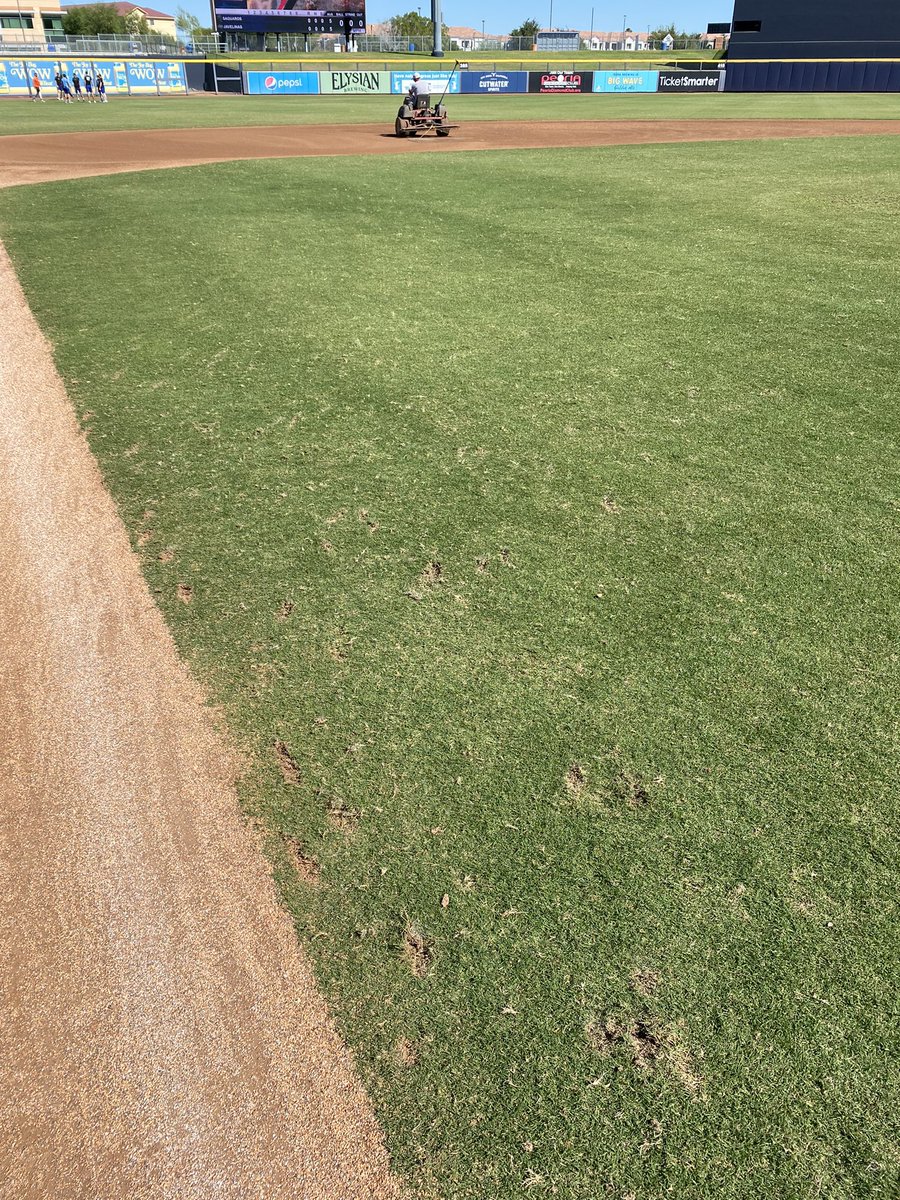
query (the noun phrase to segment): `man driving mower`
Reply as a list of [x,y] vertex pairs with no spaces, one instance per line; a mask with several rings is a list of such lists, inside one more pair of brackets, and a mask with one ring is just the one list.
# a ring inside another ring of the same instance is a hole
[[[432,107],[430,103],[430,89],[428,83],[424,82],[418,72],[414,72],[395,122],[395,132],[398,137],[415,137],[420,133],[433,132],[439,137],[446,137],[455,126],[449,125],[446,108],[442,105],[443,97]],[[457,68],[458,63],[451,74],[451,79]]]

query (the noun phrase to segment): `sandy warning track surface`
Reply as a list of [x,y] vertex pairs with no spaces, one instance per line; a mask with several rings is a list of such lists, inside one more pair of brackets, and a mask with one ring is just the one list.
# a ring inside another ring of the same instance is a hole
[[443,153],[451,151],[600,146],[711,141],[900,134],[900,120],[724,120],[623,121],[468,122],[445,140],[430,135],[409,139],[396,139],[384,124],[319,126],[313,125],[49,134],[0,137],[0,187],[129,171],[245,159],[338,155]]
[[251,837],[239,818],[233,786],[235,765],[174,649],[13,273],[0,245],[0,733],[0,1196],[7,1200],[106,1200],[224,1198],[239,1200],[353,1200],[397,1196],[377,1125]]

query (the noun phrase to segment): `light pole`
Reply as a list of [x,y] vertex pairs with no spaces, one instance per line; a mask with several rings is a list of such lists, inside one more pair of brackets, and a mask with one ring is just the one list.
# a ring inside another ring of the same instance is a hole
[[549,15],[549,24],[548,28],[552,31],[553,25],[553,0],[550,0]]
[[591,12],[590,27],[589,48],[593,51],[593,36],[594,14],[595,10],[592,6]]
[[622,32],[622,47],[623,53],[625,50],[625,39],[627,23],[627,15],[623,15]]
[[432,0],[431,7],[431,11],[433,27],[433,44],[432,57],[443,57],[444,53],[442,45],[442,21],[441,0]]

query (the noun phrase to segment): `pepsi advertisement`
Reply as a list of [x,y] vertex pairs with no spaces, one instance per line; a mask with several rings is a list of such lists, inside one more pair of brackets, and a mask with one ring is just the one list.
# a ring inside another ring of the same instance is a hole
[[365,13],[364,0],[216,0],[215,9],[217,29],[222,32],[283,33],[300,35],[337,34],[349,35],[365,33]]
[[253,95],[267,94],[272,95],[319,95],[319,73],[309,71],[273,72],[249,71],[244,73],[245,93]]

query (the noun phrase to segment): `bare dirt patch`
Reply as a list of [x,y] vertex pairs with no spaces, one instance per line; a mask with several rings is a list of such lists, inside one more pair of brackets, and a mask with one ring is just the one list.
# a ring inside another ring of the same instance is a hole
[[290,861],[300,879],[309,886],[316,887],[321,884],[321,869],[318,860],[304,848],[296,838],[284,837],[283,841],[288,852]]
[[409,923],[404,933],[403,940],[403,954],[412,973],[418,978],[423,978],[431,969],[433,958],[433,944],[418,926]]
[[572,797],[576,797],[580,796],[586,786],[587,780],[586,773],[579,763],[575,762],[569,767],[564,777],[564,782],[566,789]]
[[657,1071],[664,1071],[694,1095],[702,1089],[702,1080],[694,1065],[693,1058],[687,1046],[680,1024],[665,1025],[645,1015],[622,1017],[608,1015],[588,1023],[585,1027],[585,1038],[592,1050],[602,1057],[624,1056],[634,1070],[643,1075],[650,1075]]
[[273,744],[273,749],[280,772],[285,783],[292,786],[298,786],[301,782],[302,777],[300,768],[284,741],[276,739]]
[[405,1037],[401,1037],[398,1041],[395,1048],[395,1052],[398,1063],[403,1067],[408,1069],[416,1065],[418,1061],[418,1052],[414,1043],[409,1039]]

